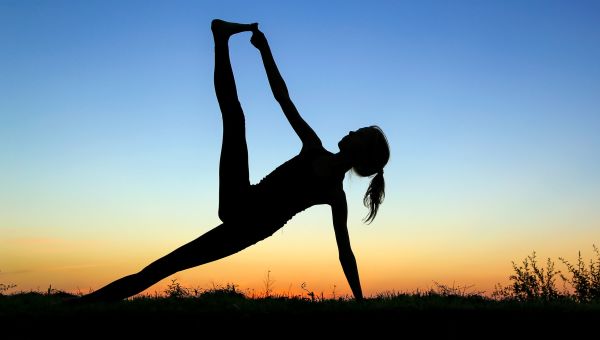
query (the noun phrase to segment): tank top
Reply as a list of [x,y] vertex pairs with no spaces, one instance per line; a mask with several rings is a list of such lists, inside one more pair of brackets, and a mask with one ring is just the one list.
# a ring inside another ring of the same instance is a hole
[[282,164],[256,184],[251,186],[250,202],[248,204],[252,215],[260,219],[262,229],[270,235],[287,223],[294,215],[312,206],[331,202],[332,194],[338,190],[342,190],[343,175],[318,176],[313,166],[315,160],[324,156],[331,156],[332,153],[321,147],[303,150],[296,156]]

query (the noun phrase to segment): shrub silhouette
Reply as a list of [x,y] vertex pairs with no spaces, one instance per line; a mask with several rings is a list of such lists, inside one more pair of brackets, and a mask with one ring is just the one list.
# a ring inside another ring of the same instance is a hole
[[540,300],[547,301],[556,300],[560,295],[555,285],[556,277],[561,272],[555,270],[554,262],[549,257],[547,260],[546,269],[540,268],[537,262],[536,253],[534,252],[523,260],[523,266],[518,266],[513,262],[513,268],[516,272],[510,277],[513,282],[513,286],[517,299],[530,301],[535,300]]
[[563,297],[556,287],[556,278],[562,273],[556,270],[554,263],[550,258],[547,259],[546,268],[541,268],[537,261],[536,251],[529,255],[523,260],[522,265],[517,265],[513,260],[512,265],[515,274],[509,276],[511,283],[508,287],[503,287],[499,284],[496,285],[496,289],[492,294],[493,298],[503,300],[507,299],[525,302],[542,301],[547,302],[557,300]]
[[562,279],[570,284],[574,290],[573,298],[579,302],[600,302],[600,253],[597,247],[593,245],[594,252],[596,256],[595,260],[591,259],[588,266],[586,266],[580,252],[579,251],[576,265],[571,264],[570,262],[563,258],[559,258],[565,265],[571,275],[570,279],[561,274]]
[[[593,244],[595,259],[591,259],[587,266],[579,251],[577,261],[575,265],[560,256],[559,259],[566,267],[569,277],[559,270],[555,270],[555,263],[548,257],[545,269],[538,264],[535,251],[524,259],[521,266],[512,261],[514,273],[509,278],[511,282],[507,287],[497,284],[491,297],[497,300],[515,300],[525,302],[541,301],[547,302],[565,299],[570,299],[582,303],[600,302],[600,250]],[[557,277],[562,280],[565,288],[561,293],[556,287],[556,281]]]
[[164,291],[164,294],[165,292],[167,298],[182,298],[189,297],[191,296],[190,291],[190,289],[182,286],[178,281],[177,283],[177,279],[172,279],[171,282]]
[[16,287],[18,285],[12,284],[6,284],[0,283],[0,296],[7,292],[9,290]]

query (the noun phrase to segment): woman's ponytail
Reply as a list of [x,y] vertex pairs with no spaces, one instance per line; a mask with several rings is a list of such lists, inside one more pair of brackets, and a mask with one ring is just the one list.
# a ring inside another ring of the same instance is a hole
[[383,175],[383,169],[381,169],[372,179],[364,196],[363,201],[364,205],[369,209],[369,213],[364,220],[365,223],[369,224],[373,221],[377,214],[379,207],[383,201],[385,197],[385,183]]

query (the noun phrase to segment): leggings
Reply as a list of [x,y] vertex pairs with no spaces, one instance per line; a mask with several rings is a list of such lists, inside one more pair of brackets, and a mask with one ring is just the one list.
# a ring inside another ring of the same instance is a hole
[[216,95],[222,115],[223,127],[223,135],[219,169],[219,207],[218,214],[220,219],[225,222],[240,215],[240,211],[244,206],[250,189],[247,145],[245,131],[245,119],[243,110],[238,99],[235,81],[230,60],[228,43],[226,39],[215,39],[215,59],[214,84]]
[[223,119],[223,137],[219,173],[219,216],[223,223],[190,242],[153,262],[137,273],[123,277],[94,292],[80,298],[79,301],[86,302],[120,300],[139,293],[161,280],[179,271],[197,266],[229,256],[269,236],[256,227],[257,221],[247,220],[243,224],[241,219],[249,190],[248,154],[245,136],[245,124],[244,114],[239,102],[229,56],[228,40],[215,38],[215,67],[214,80],[216,93]]

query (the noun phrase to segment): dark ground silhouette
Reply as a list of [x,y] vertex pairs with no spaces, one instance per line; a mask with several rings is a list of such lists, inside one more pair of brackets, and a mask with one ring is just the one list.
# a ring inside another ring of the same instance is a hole
[[421,339],[425,338],[456,339],[507,339],[582,338],[587,335],[592,337],[600,316],[600,305],[558,302],[546,303],[523,303],[516,301],[490,301],[475,296],[469,297],[428,295],[420,296],[402,295],[364,300],[360,302],[349,300],[328,300],[316,302],[307,299],[283,298],[247,299],[238,294],[208,294],[192,298],[142,298],[114,303],[103,303],[68,306],[56,302],[60,300],[51,295],[35,293],[25,293],[11,296],[0,296],[0,324],[3,334],[20,338],[80,338],[89,334],[96,338],[133,337],[166,335],[170,338],[197,336],[208,336],[227,339],[234,337],[285,338],[339,336],[396,339]]

